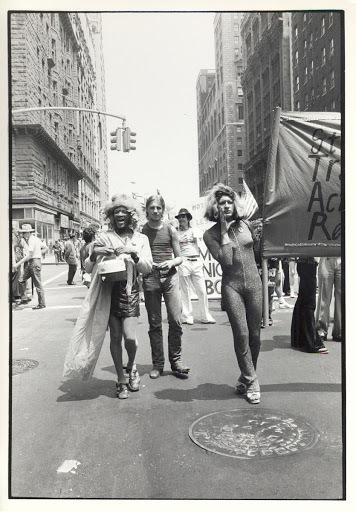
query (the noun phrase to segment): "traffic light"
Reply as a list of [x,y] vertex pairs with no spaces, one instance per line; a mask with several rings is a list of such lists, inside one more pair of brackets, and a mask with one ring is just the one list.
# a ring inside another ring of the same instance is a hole
[[131,145],[135,143],[136,143],[136,139],[132,138],[136,136],[136,133],[132,132],[129,127],[124,128],[123,137],[123,152],[128,152],[131,150],[136,150],[136,146]]
[[111,142],[110,149],[113,150],[121,151],[122,149],[122,145],[121,130],[122,129],[118,128],[116,130],[110,133],[111,138],[110,141]]

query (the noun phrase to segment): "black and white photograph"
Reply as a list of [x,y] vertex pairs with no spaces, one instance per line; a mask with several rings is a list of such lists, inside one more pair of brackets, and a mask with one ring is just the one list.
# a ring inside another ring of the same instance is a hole
[[9,333],[8,351],[3,354],[8,423],[1,439],[6,439],[8,465],[3,510],[61,510],[65,507],[99,510],[180,507],[237,507],[240,499],[256,507],[276,501],[277,508],[348,504],[351,475],[346,472],[346,365],[346,281],[345,232],[345,190],[348,183],[345,167],[345,118],[351,117],[345,98],[345,28],[350,26],[352,2],[303,4],[250,3],[148,2],[75,3],[8,2],[1,18],[7,30],[7,89],[1,102],[8,107],[8,192],[3,184],[4,219],[8,218],[8,257],[4,261],[9,290],[3,309]]

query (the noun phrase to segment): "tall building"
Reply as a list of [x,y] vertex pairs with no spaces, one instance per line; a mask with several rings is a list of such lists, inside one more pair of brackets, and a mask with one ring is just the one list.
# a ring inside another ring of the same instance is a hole
[[201,70],[198,77],[196,90],[197,98],[198,139],[199,153],[199,191],[202,196],[217,182],[223,182],[238,191],[242,183],[244,158],[244,129],[243,96],[241,84],[241,72],[242,64],[240,27],[243,14],[227,12],[216,14],[214,21],[215,59],[215,70]]
[[[48,110],[13,114],[12,135],[12,218],[18,220],[19,224],[29,221],[36,230],[38,236],[46,240],[49,246],[58,238],[80,230],[91,222],[100,220],[100,201],[108,196],[107,171],[106,120],[87,112],[59,110]],[[98,110],[105,105],[105,89],[101,40],[100,14],[87,15],[83,13],[55,12],[14,12],[10,14],[11,60],[11,88],[13,109],[44,107],[76,107]]]
[[246,150],[245,179],[256,199],[262,212],[264,188],[264,180],[267,164],[273,109],[278,106],[285,111],[291,111],[293,103],[291,73],[291,13],[279,12],[254,12],[246,14],[242,22],[241,30],[243,61],[243,69],[242,84],[244,95],[246,134]]
[[341,15],[340,11],[316,11],[312,12],[296,12],[292,14],[292,45],[293,69],[294,110],[301,111],[341,111]]

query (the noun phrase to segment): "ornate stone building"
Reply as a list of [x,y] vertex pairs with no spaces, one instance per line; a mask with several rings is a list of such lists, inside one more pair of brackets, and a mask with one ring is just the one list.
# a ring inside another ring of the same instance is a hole
[[[12,218],[20,223],[31,222],[39,237],[46,240],[49,245],[56,239],[78,231],[91,222],[100,220],[100,202],[108,197],[106,126],[105,118],[86,112],[59,110],[48,110],[13,114],[11,163],[12,167]],[[10,16],[11,66],[11,96],[13,109],[44,107],[77,107],[100,110],[105,106],[105,89],[101,40],[100,14],[91,15],[63,12],[42,13],[12,12]]]

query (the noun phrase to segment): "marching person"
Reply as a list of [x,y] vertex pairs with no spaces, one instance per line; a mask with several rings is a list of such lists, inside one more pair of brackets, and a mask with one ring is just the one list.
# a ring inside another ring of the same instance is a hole
[[297,269],[300,280],[298,297],[294,307],[291,328],[291,346],[298,349],[311,353],[328,354],[328,351],[324,345],[323,340],[316,329],[315,320],[316,294],[316,270],[318,264],[314,257],[299,257],[297,263]]
[[48,251],[47,247],[38,237],[34,235],[34,230],[30,224],[23,224],[22,228],[18,231],[23,233],[23,236],[27,244],[27,254],[20,260],[13,265],[15,269],[24,263],[28,262],[24,270],[20,283],[25,284],[27,280],[31,277],[36,289],[38,297],[38,305],[31,309],[36,310],[46,308],[44,292],[41,280],[42,254]]
[[254,232],[250,223],[244,219],[245,213],[242,198],[229,187],[219,183],[212,188],[207,197],[205,216],[209,221],[216,221],[216,224],[206,231],[203,236],[205,244],[214,258],[220,263],[222,270],[222,298],[232,329],[236,356],[241,373],[235,388],[237,393],[246,395],[247,401],[252,404],[260,404],[260,387],[256,372],[257,361],[260,349],[260,330],[262,314],[262,285],[257,268],[254,255]]
[[[139,273],[147,274],[152,269],[152,257],[147,237],[137,230],[142,207],[133,199],[123,194],[116,194],[105,207],[104,213],[110,221],[110,228],[97,234],[90,254],[85,264],[86,270],[92,272],[91,285],[85,298],[82,310],[77,321],[67,354],[64,369],[64,377],[79,377],[87,381],[92,375],[105,335],[108,323],[110,330],[110,350],[118,377],[116,396],[120,399],[127,399],[131,391],[138,391],[140,386],[140,378],[135,361],[137,346],[136,330],[140,311],[139,290],[137,278]],[[124,259],[126,268],[126,278],[118,281],[103,280],[97,270],[99,263],[103,262],[104,257]],[[123,370],[122,339],[123,337],[128,357],[127,369],[128,382]],[[87,360],[83,366],[82,360]]]
[[68,265],[68,270],[67,285],[76,285],[73,281],[77,268],[78,261],[77,256],[78,258],[77,250],[75,246],[75,241],[76,237],[75,234],[71,234],[66,244],[65,249],[65,253],[64,257]]
[[162,220],[165,209],[165,203],[162,195],[152,195],[146,201],[146,214],[148,221],[142,228],[142,233],[148,237],[152,253],[153,261],[152,272],[144,277],[143,282],[145,301],[149,324],[149,334],[151,346],[153,367],[150,373],[151,379],[156,379],[162,374],[165,362],[163,346],[161,302],[163,295],[167,311],[169,328],[168,335],[168,355],[171,368],[176,376],[182,378],[188,378],[188,373],[190,369],[184,366],[181,361],[182,341],[181,310],[181,301],[178,277],[176,267],[180,265],[182,261],[178,236],[176,229]]
[[216,322],[209,312],[208,299],[206,289],[203,266],[203,261],[200,256],[196,238],[190,224],[192,217],[191,213],[185,208],[181,208],[175,218],[178,219],[179,225],[178,233],[181,255],[183,259],[182,264],[178,266],[178,271],[182,302],[182,324],[193,325],[194,321],[192,304],[191,299],[191,291],[195,292],[199,300],[200,315],[201,323],[206,324],[215,324]]
[[83,235],[82,233],[84,243],[80,249],[80,263],[83,283],[89,288],[91,279],[90,274],[87,273],[85,269],[85,261],[87,257],[91,255],[91,251],[93,246],[93,242],[95,238],[96,230],[90,227],[88,227],[83,230]]
[[334,307],[334,323],[332,333],[332,337],[333,341],[342,341],[341,320],[341,257],[321,257],[319,261],[318,278],[319,276],[319,292],[316,316],[316,328],[323,341],[327,340],[330,317],[330,307],[333,288],[335,300]]

